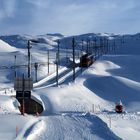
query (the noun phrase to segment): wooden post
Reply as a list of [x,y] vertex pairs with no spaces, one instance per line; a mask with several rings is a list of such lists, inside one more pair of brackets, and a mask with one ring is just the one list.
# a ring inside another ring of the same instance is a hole
[[18,135],[19,129],[17,125],[16,128],[16,138]]

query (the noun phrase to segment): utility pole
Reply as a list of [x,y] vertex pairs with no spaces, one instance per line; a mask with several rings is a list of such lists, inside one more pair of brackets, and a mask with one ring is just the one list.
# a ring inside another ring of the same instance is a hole
[[37,82],[38,81],[37,78],[37,74],[38,64],[37,61],[34,65],[35,69],[35,81]]
[[103,51],[105,55],[107,53],[106,48],[106,38],[104,36],[103,41],[104,51]]
[[73,52],[73,66],[72,64],[73,68],[73,81],[75,81],[75,40],[73,36],[72,40],[72,44]]
[[102,38],[100,38],[100,55],[104,54],[103,53],[103,45]]
[[94,44],[95,52],[95,59],[96,61],[97,49],[96,42],[97,40],[95,36],[94,40]]
[[30,50],[32,46],[31,47],[31,43],[39,43],[38,40],[30,39],[32,40],[28,40],[27,44],[28,52],[28,78],[31,78],[31,54]]
[[[60,40],[57,41],[58,45],[58,65],[61,65],[60,64]],[[59,67],[60,66],[58,66],[58,67]]]
[[89,39],[87,39],[87,51],[86,51],[88,55],[89,49]]
[[59,82],[58,84],[59,76],[58,75],[59,65],[60,59],[59,61],[60,58],[59,57],[60,49],[59,51],[60,45],[60,41],[59,40],[57,41],[58,45],[58,49],[56,55],[56,84],[58,88],[58,86]]
[[28,48],[27,46],[28,50],[28,78],[32,77],[31,76],[31,57],[30,48],[31,50],[30,40],[28,40]]
[[108,38],[108,53],[112,52],[111,51],[111,49],[110,42],[111,42]]
[[[82,43],[81,52],[80,65],[82,64],[82,58],[84,50],[83,49],[84,43],[83,45],[84,41],[82,38]],[[81,68],[81,74],[83,70],[83,69],[82,65]]]
[[68,48],[66,43],[66,39],[64,43],[65,44],[66,54],[66,64],[68,64]]
[[84,44],[83,45],[84,41],[82,38],[82,50],[83,52],[83,48]]
[[124,34],[123,36],[123,45],[124,43]]
[[25,84],[24,74],[23,73],[22,82],[22,103],[21,110],[21,114],[24,115],[25,111],[25,101],[24,96]]
[[108,54],[109,50],[108,38],[106,40],[106,48]]
[[58,88],[58,77],[59,79],[58,74],[58,56],[59,58],[58,53],[57,51],[56,56],[56,85]]
[[88,43],[89,41],[88,50],[88,55],[90,51],[91,53],[91,42],[89,38]]
[[48,51],[48,75],[49,73],[49,49]]
[[114,52],[116,55],[116,43],[114,38],[113,47]]
[[90,49],[91,47],[90,51],[94,57],[95,50],[94,45],[94,40],[89,41],[91,42]]
[[100,55],[100,39],[99,42],[97,46],[98,54],[98,59]]
[[14,77],[15,79],[17,75],[16,70],[16,56],[15,54],[15,58],[14,67]]

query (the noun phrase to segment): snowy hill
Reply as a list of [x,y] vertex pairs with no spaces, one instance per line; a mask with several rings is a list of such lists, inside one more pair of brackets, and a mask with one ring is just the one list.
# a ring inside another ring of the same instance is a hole
[[47,44],[51,46],[57,44],[53,41],[60,39],[64,37],[63,35],[59,34],[49,34],[45,35],[32,36],[28,35],[14,35],[0,36],[0,40],[1,39],[6,42],[10,44],[11,46],[15,46],[17,48],[26,48],[27,46],[27,41],[31,39],[35,39],[39,41],[39,43],[42,43]]
[[[5,106],[3,111],[1,109],[0,120],[1,125],[0,130],[0,139],[4,139],[11,140],[15,139],[20,140],[47,140],[45,139],[54,140],[65,140],[70,139],[77,140],[82,140],[86,139],[91,140],[95,139],[100,140],[120,140],[118,139],[130,140],[134,139],[139,140],[140,135],[139,131],[140,119],[140,79],[139,74],[140,68],[138,64],[140,63],[140,46],[139,48],[140,41],[139,34],[133,35],[120,35],[103,33],[99,34],[91,33],[87,34],[75,36],[77,50],[81,50],[81,40],[83,39],[85,44],[84,46],[86,49],[86,40],[88,39],[92,40],[97,39],[97,45],[100,45],[100,38],[105,38],[109,39],[110,51],[98,59],[87,69],[83,69],[83,73],[78,76],[75,82],[72,82],[71,74],[72,72],[67,73],[68,77],[59,77],[61,82],[59,87],[54,86],[56,83],[54,82],[53,86],[49,86],[47,82],[52,78],[56,79],[56,72],[55,74],[56,66],[51,66],[50,70],[53,74],[47,72],[47,66],[39,66],[38,79],[39,81],[35,84],[32,95],[42,102],[44,109],[43,113],[39,117],[27,115],[22,117],[17,110],[17,106],[14,106],[13,99],[12,99],[6,95],[1,95],[1,107]],[[56,39],[60,39],[60,53],[65,59],[66,55],[66,48],[71,54],[72,50],[72,42],[71,44],[72,37],[65,37],[58,34],[51,35],[27,36],[5,36],[1,37],[4,41],[0,41],[0,45],[4,47],[0,52],[1,54],[0,60],[1,65],[7,65],[14,64],[14,57],[15,53],[20,59],[17,59],[17,64],[26,64],[27,57],[27,48],[25,47],[29,38],[34,38],[39,40],[39,44],[34,44],[32,48],[32,62],[41,61],[39,62],[46,61],[47,50],[51,50],[52,53],[50,57],[54,57],[57,49]],[[11,95],[11,90],[6,89],[6,93],[4,88],[13,88],[13,75],[14,71],[10,69],[0,71],[1,81],[1,89],[0,94],[6,94]],[[121,100],[125,108],[125,112],[121,114],[117,114],[114,109],[115,107],[115,103]],[[64,61],[59,70],[64,75],[63,71],[67,68]],[[26,71],[27,73],[27,68],[18,69],[18,75],[19,75]],[[11,125],[5,127],[6,121]],[[15,131],[18,126],[18,132],[17,137]],[[34,70],[32,67],[32,75],[34,78]],[[13,115],[16,119],[16,122],[12,120]],[[8,42],[11,45],[5,44],[4,40]],[[115,44],[115,50],[111,47]],[[14,90],[12,94],[15,94]],[[9,110],[6,113],[5,110]]]
[[17,35],[13,35],[7,36],[9,35],[5,36],[0,36],[0,40],[1,39],[6,42],[10,44],[11,46],[15,46],[17,48],[25,48],[27,45],[27,43],[26,43],[28,39],[28,38],[32,38],[30,37],[27,38],[26,36]]
[[15,48],[11,46],[7,43],[1,40],[0,41],[0,52],[11,52],[17,50]]

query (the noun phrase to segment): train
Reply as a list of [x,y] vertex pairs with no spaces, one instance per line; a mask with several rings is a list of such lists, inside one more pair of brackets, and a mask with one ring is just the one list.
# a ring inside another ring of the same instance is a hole
[[80,57],[80,67],[88,67],[93,64],[94,60],[94,58],[93,54],[87,53],[83,55]]
[[123,106],[121,101],[118,103],[116,103],[115,110],[117,113],[122,113],[123,111]]

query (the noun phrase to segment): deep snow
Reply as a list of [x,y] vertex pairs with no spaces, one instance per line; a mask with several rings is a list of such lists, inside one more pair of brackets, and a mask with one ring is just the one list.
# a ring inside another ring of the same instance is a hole
[[[0,70],[0,77],[1,89],[0,93],[5,95],[0,95],[0,103],[2,108],[0,116],[1,127],[0,128],[0,139],[15,139],[16,135],[16,126],[19,130],[18,133],[17,140],[25,139],[30,140],[55,140],[62,139],[66,140],[71,139],[77,140],[78,139],[98,140],[103,139],[107,140],[112,139],[118,139],[133,140],[131,139],[139,140],[140,135],[139,131],[140,121],[140,112],[139,108],[140,104],[140,85],[139,68],[140,59],[139,34],[133,35],[128,35],[124,36],[124,44],[119,40],[123,37],[120,35],[116,35],[98,34],[97,37],[105,35],[111,39],[116,38],[116,51],[109,52],[109,54],[103,56],[81,74],[74,83],[71,81],[59,85],[59,87],[52,87],[44,86],[47,80],[56,74],[49,74],[46,71],[48,66],[40,66],[40,69],[38,77],[43,80],[34,84],[33,95],[41,101],[44,107],[44,111],[40,117],[27,115],[22,117],[17,109],[17,101],[15,105],[15,100],[7,95],[15,94],[13,90],[14,70],[12,69]],[[19,54],[20,58],[26,58],[27,50],[19,47],[18,48],[8,45],[1,41],[4,48],[1,49],[0,64],[9,66],[10,64],[14,65],[14,55]],[[49,43],[45,44],[34,45],[32,48],[32,61],[42,61],[46,62],[46,54],[45,50],[48,50],[50,45],[55,45],[51,47],[53,56],[55,49],[56,42],[53,42],[54,35]],[[122,114],[116,114],[114,110],[115,105],[120,99],[125,107],[125,112]],[[97,34],[88,34],[75,37],[80,40],[83,37],[93,37]],[[19,65],[22,62],[26,63],[25,59],[17,59]],[[51,68],[51,72],[53,73],[56,69],[55,64]],[[63,39],[62,43],[66,42],[67,40],[70,41],[70,37]],[[19,75],[23,73],[26,68],[20,70]],[[112,40],[111,45],[114,44]],[[46,35],[42,38],[45,39]]]

